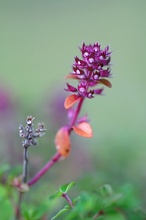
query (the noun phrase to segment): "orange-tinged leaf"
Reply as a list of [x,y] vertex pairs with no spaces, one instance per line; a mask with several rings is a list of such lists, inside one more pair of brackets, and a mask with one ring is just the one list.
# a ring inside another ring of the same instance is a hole
[[89,123],[85,122],[82,122],[76,126],[73,126],[73,130],[79,135],[84,137],[91,138],[92,136],[92,129]]
[[77,95],[73,94],[69,96],[65,99],[64,106],[66,109],[67,109],[71,107],[73,105],[80,99],[82,98]]
[[62,127],[57,133],[55,139],[56,148],[58,152],[59,152],[61,156],[66,157],[69,155],[71,146],[70,141],[70,139],[67,127]]
[[79,79],[78,76],[69,74],[70,75],[68,75],[64,78],[69,79]]
[[110,88],[112,87],[112,84],[110,83],[111,82],[106,79],[99,79],[98,82],[105,85],[106,86]]

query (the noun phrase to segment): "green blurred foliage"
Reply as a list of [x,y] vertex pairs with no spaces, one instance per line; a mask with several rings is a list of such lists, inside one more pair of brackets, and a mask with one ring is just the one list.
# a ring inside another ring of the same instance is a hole
[[[84,190],[84,181],[77,181],[80,183],[74,188],[75,182],[71,182],[60,186],[58,191],[54,194],[50,194],[47,188],[44,184],[40,185],[39,189],[34,187],[34,190],[30,189],[30,191],[23,193],[23,198],[20,211],[22,219],[26,220],[30,220],[65,219],[71,220],[78,219],[80,220],[85,219],[108,219],[127,220],[125,219],[134,220],[142,220],[146,218],[146,215],[141,205],[141,201],[139,200],[136,188],[129,184],[120,186],[114,190],[111,185],[107,184],[101,184],[102,180],[99,175],[100,183],[99,185],[99,181],[96,185],[89,186],[93,183],[94,178],[88,180],[89,189]],[[6,177],[4,166],[1,170],[0,181],[0,207],[2,207],[1,211],[0,216],[3,220],[15,220],[15,213],[18,208],[20,200],[19,199],[20,193],[12,184],[11,173],[7,173]],[[58,199],[62,196],[62,200]]]
[[[146,217],[143,214],[143,218],[138,211],[140,209],[139,204],[140,204],[137,198],[136,193],[134,189],[131,185],[125,185],[118,191],[120,192],[114,192],[112,188],[109,184],[105,184],[101,188],[93,189],[90,193],[85,191],[80,192],[79,196],[73,201],[74,207],[71,208],[69,205],[66,205],[55,215],[50,219],[66,219],[70,220],[79,219],[79,220],[86,219],[99,219],[110,220],[108,219],[125,220],[127,219],[132,220],[141,220]],[[56,197],[51,197],[52,200]],[[60,187],[64,187],[64,184],[63,186]]]

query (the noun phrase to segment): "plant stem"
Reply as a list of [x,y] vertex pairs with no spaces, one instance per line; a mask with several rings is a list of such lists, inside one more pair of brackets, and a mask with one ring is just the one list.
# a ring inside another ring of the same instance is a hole
[[104,214],[104,211],[100,210],[93,218],[93,220],[97,219],[99,217]]
[[22,197],[23,193],[21,192],[19,192],[18,203],[17,207],[16,208],[16,220],[20,220],[21,214],[21,205]]
[[63,192],[62,197],[66,199],[66,200],[69,204],[72,208],[73,206],[73,204],[71,200],[67,194],[68,193],[64,193]]
[[60,159],[61,155],[57,152],[51,159],[38,173],[30,180],[29,180],[27,184],[30,186],[31,186],[37,182],[51,167]]
[[69,133],[71,132],[72,128],[73,124],[74,125],[79,114],[84,100],[84,98],[81,98],[76,109],[76,111],[73,119],[70,126]]
[[28,168],[28,147],[24,147],[23,150],[23,183],[26,183],[27,182]]
[[[24,145],[23,150],[23,177],[22,182],[25,183],[27,182],[28,166],[28,147],[25,147]],[[21,205],[23,193],[21,192],[19,192],[18,203],[16,210],[16,220],[19,220],[21,216]]]

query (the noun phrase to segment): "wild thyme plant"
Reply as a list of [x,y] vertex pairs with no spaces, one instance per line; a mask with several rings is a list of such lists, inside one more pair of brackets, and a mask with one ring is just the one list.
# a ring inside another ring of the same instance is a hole
[[[28,177],[28,148],[33,145],[37,145],[36,138],[41,137],[45,131],[44,124],[39,124],[37,129],[33,129],[33,123],[34,118],[32,116],[28,116],[26,121],[26,125],[25,129],[21,124],[19,130],[20,137],[24,138],[23,139],[22,144],[24,150],[23,165],[23,172],[22,179],[15,179],[12,184],[17,187],[20,191],[19,195],[18,206],[16,210],[16,218],[19,219],[21,218],[21,206],[22,194],[35,184],[50,168],[62,158],[66,158],[69,154],[71,150],[71,145],[70,136],[72,131],[81,136],[88,138],[92,138],[92,129],[88,119],[86,115],[80,118],[79,119],[79,114],[82,108],[84,102],[86,98],[91,100],[97,95],[103,95],[103,86],[111,87],[111,82],[107,79],[111,77],[110,68],[111,53],[108,46],[102,49],[100,44],[98,43],[87,45],[83,43],[81,48],[79,48],[82,56],[81,60],[77,55],[72,66],[72,70],[70,74],[66,76],[66,80],[71,79],[75,80],[79,83],[76,87],[68,83],[66,85],[65,91],[70,92],[69,96],[65,99],[64,106],[67,110],[68,119],[68,123],[59,129],[55,137],[55,142],[56,152],[54,156],[37,172],[35,176],[31,178],[27,181]],[[73,204],[68,196],[66,192],[62,192],[61,196],[65,198],[69,203],[72,208]]]

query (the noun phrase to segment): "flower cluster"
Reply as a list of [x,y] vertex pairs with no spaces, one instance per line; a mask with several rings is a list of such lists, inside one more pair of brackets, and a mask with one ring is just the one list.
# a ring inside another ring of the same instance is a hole
[[68,83],[67,82],[67,87],[65,90],[70,92],[75,93],[80,97],[87,98],[93,98],[96,94],[100,95],[102,93],[103,89],[93,89],[93,87],[99,85],[97,84],[102,84],[111,87],[111,83],[104,77],[109,77],[111,76],[110,71],[110,67],[111,53],[108,46],[104,49],[102,50],[100,44],[96,43],[92,45],[85,45],[85,43],[83,43],[81,48],[80,49],[80,50],[82,54],[82,59],[79,59],[79,57],[75,56],[75,61],[72,67],[73,71],[66,77],[68,78],[77,79],[79,82],[78,86],[76,87],[73,86]]
[[22,146],[24,147],[28,147],[32,145],[36,145],[37,143],[36,138],[43,136],[45,131],[47,130],[44,128],[44,124],[43,123],[39,123],[37,128],[35,130],[33,127],[33,123],[32,123],[34,119],[32,116],[28,116],[26,120],[26,124],[25,129],[21,124],[19,127],[19,133],[20,137],[24,138],[24,140],[22,142]]

